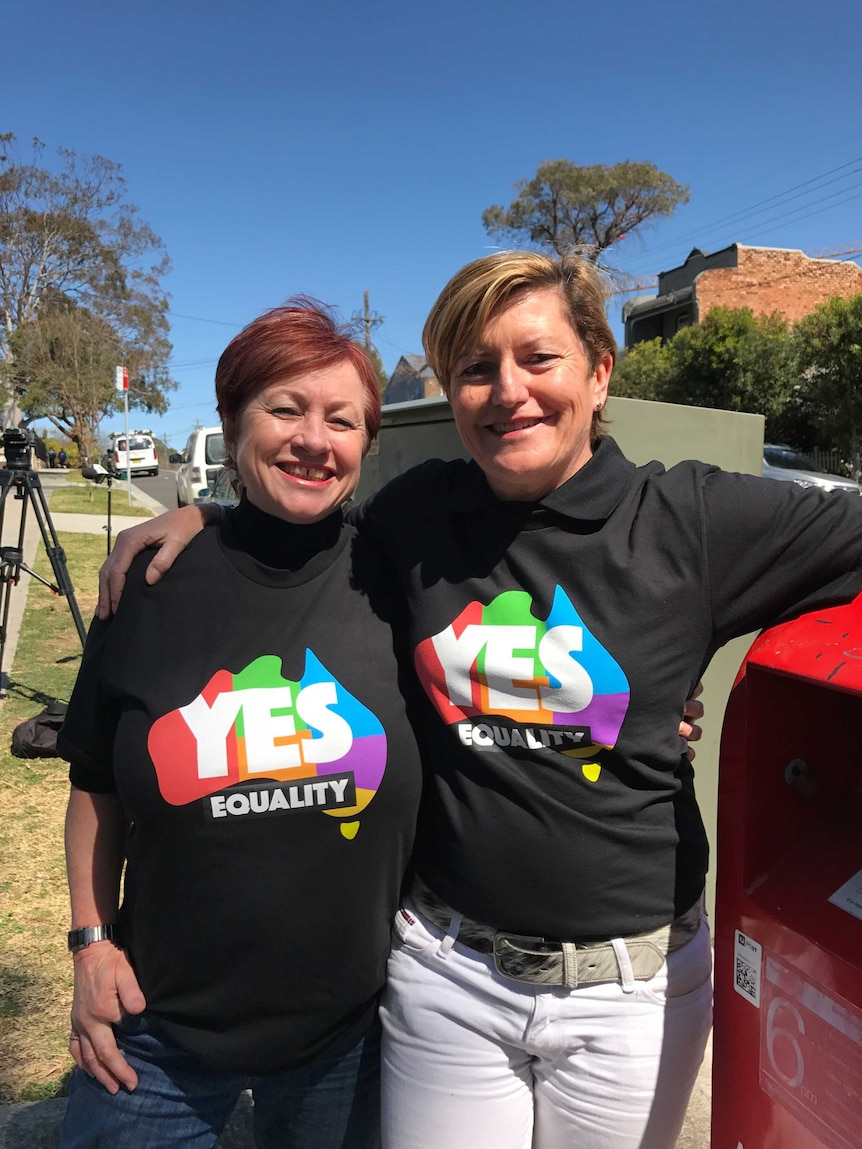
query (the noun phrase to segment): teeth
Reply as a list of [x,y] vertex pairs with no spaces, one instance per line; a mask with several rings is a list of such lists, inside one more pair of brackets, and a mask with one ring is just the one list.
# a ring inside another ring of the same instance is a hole
[[303,466],[296,464],[283,465],[282,469],[287,473],[299,477],[314,480],[326,480],[329,476],[329,471],[323,468]]
[[504,423],[496,423],[492,425],[492,429],[497,433],[505,433],[511,431],[529,428],[540,424],[543,420],[540,418],[527,419]]

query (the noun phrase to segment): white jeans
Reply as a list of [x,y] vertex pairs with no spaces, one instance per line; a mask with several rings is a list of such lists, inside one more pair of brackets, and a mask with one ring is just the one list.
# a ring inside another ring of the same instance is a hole
[[381,1009],[383,1025],[383,1149],[672,1149],[679,1134],[707,1040],[712,1013],[711,946],[706,919],[692,940],[671,954],[657,976],[645,982],[629,978],[570,989],[531,986],[503,978],[494,967],[493,959],[459,944],[426,921],[409,904],[396,918],[387,985]]

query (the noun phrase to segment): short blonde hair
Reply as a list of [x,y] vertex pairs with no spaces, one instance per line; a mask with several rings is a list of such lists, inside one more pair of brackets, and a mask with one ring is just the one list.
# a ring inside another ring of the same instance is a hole
[[[433,306],[424,327],[422,338],[428,362],[448,396],[455,363],[468,347],[477,342],[491,317],[520,294],[549,288],[559,290],[573,328],[583,343],[592,372],[606,354],[616,357],[616,344],[604,311],[609,289],[603,273],[583,254],[576,252],[557,258],[529,251],[502,251],[476,260],[463,267],[446,285]],[[603,432],[604,415],[599,411],[593,415],[592,438],[599,438]]]

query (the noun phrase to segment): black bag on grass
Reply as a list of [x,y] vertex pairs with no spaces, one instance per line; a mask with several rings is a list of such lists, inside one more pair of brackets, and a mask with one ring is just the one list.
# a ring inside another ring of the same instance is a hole
[[57,757],[57,736],[65,718],[67,705],[54,699],[43,711],[19,724],[13,731],[11,749],[13,755],[20,758]]

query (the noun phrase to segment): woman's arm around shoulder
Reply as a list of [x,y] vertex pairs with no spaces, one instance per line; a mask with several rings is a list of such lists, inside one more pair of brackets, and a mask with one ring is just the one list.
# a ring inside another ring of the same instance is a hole
[[713,616],[720,641],[769,625],[786,615],[849,601],[862,589],[862,497],[810,488],[805,490],[794,483],[715,471],[706,475],[703,488],[707,569]]
[[102,566],[99,575],[99,595],[96,613],[98,618],[106,620],[115,612],[124,588],[127,573],[135,556],[148,547],[159,548],[147,568],[146,581],[150,586],[157,582],[194,537],[206,526],[220,522],[223,508],[216,504],[197,504],[165,513],[150,521],[122,531],[118,536],[112,553]]

